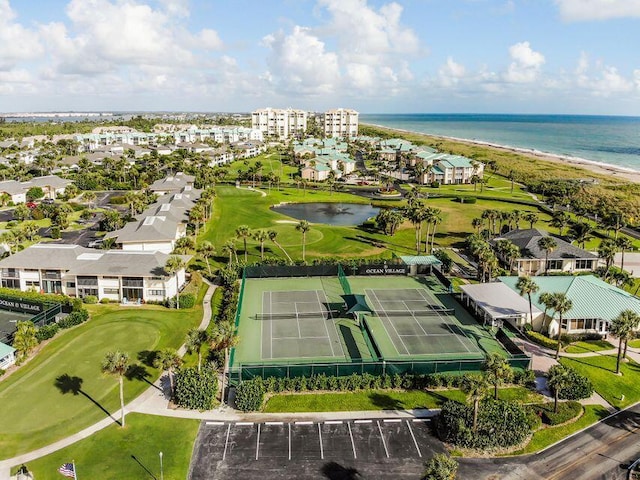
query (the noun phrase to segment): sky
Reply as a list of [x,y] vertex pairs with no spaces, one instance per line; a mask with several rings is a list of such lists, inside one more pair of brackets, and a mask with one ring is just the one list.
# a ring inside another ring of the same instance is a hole
[[0,0],[0,112],[51,111],[209,111],[244,112],[268,106],[319,111],[337,107],[353,108],[363,113],[527,113],[640,115],[640,0],[141,0]]

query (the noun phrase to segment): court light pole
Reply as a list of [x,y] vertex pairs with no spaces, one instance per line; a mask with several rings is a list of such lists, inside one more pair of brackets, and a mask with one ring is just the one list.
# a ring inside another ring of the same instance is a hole
[[159,452],[160,466],[160,471],[161,469],[160,476],[160,480],[163,480],[163,452],[161,451]]

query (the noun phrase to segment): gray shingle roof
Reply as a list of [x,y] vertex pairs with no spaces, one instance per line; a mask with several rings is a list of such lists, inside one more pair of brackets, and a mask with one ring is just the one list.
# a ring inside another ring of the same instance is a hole
[[519,247],[521,254],[520,258],[528,258],[545,259],[545,251],[538,247],[538,242],[541,238],[549,236],[555,239],[557,246],[553,251],[549,252],[548,259],[566,259],[570,258],[583,259],[596,259],[597,256],[583,249],[577,247],[557,237],[549,235],[549,233],[536,229],[522,229],[520,230],[514,230],[492,240],[491,244],[495,245],[498,240],[509,240]]

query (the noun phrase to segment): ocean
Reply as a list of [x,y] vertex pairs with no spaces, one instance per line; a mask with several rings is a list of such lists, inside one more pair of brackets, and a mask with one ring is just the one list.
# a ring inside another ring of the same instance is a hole
[[556,155],[568,156],[629,169],[640,172],[640,117],[560,115],[518,115],[496,114],[360,114],[360,123],[374,124],[422,133],[481,141],[505,146],[529,149]]

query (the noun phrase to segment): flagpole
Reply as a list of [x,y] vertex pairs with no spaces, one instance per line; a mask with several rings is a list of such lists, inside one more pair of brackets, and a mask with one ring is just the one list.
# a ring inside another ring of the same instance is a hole
[[73,469],[74,473],[74,480],[77,480],[77,468],[76,470],[75,460],[72,460]]

